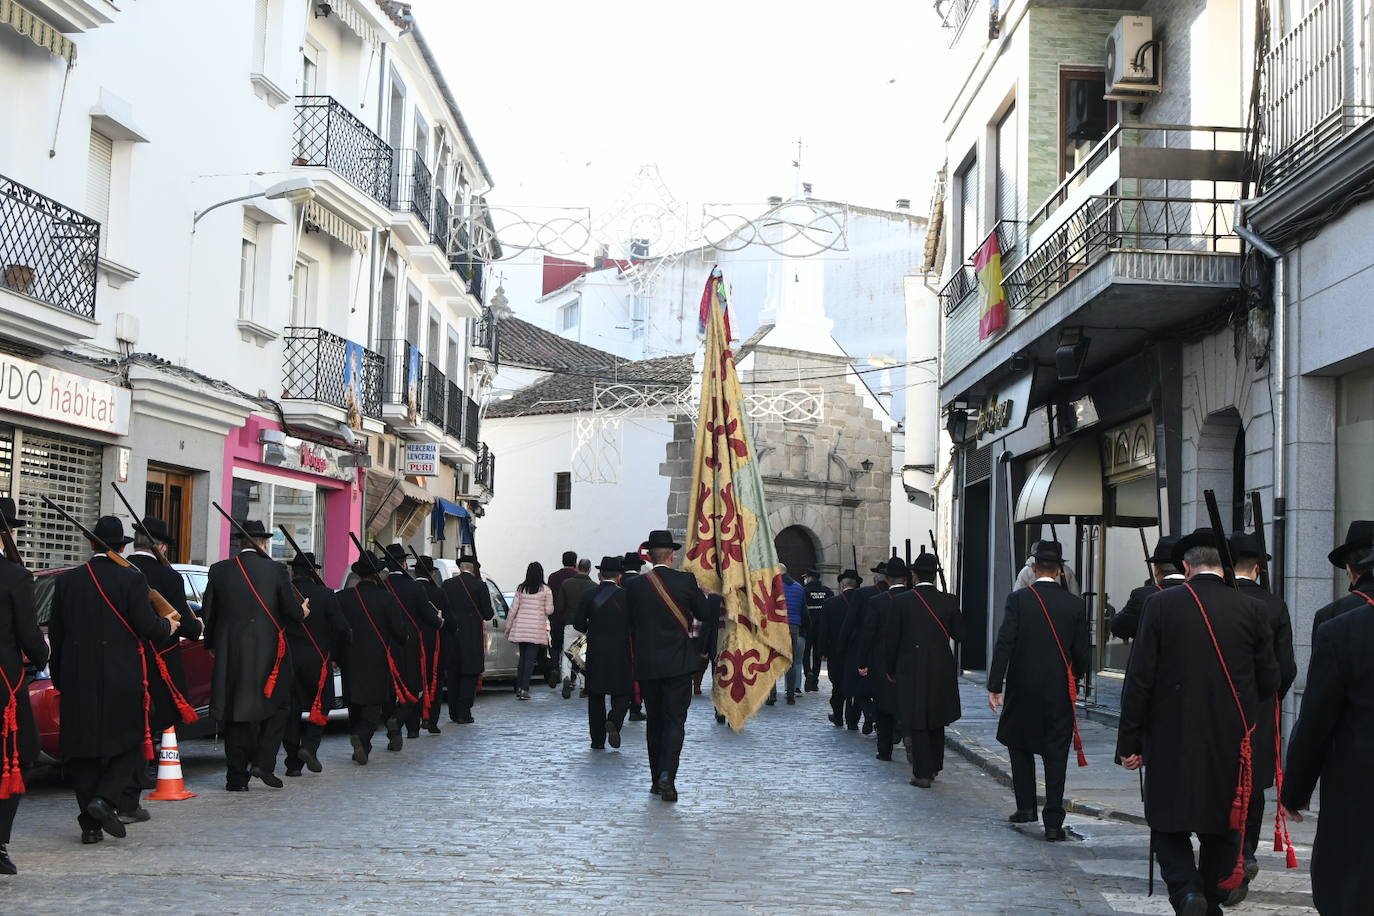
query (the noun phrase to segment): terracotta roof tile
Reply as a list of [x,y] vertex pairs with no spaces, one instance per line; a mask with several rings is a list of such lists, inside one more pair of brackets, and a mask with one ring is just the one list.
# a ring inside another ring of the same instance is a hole
[[506,364],[528,368],[551,369],[582,368],[604,369],[625,361],[613,354],[566,338],[516,317],[512,316],[501,320],[499,328],[501,361]]
[[[612,367],[603,367],[598,370],[574,369],[556,373],[515,393],[512,398],[491,404],[487,415],[493,418],[522,416],[567,414],[590,410],[593,405],[594,390],[598,382],[605,384],[617,382],[634,385],[676,387],[686,386],[692,380],[693,354],[681,354],[632,362],[622,361]],[[504,360],[505,327],[503,323],[502,342]]]

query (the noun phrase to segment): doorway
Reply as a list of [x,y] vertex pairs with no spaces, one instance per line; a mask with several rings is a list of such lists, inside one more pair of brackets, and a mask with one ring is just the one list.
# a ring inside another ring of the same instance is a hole
[[166,522],[174,542],[168,549],[168,557],[175,563],[188,563],[190,544],[192,496],[192,474],[179,470],[161,467],[149,464],[145,491],[144,518],[157,518]]
[[987,645],[990,609],[988,600],[990,567],[989,536],[991,497],[989,480],[966,486],[964,493],[964,508],[959,549],[961,553],[961,574],[958,587],[965,618],[966,638],[961,647],[961,668],[979,671],[987,668]]
[[799,581],[802,574],[807,570],[817,568],[818,558],[814,538],[809,530],[802,526],[793,525],[783,529],[775,536],[775,545],[779,559],[786,567],[790,576]]

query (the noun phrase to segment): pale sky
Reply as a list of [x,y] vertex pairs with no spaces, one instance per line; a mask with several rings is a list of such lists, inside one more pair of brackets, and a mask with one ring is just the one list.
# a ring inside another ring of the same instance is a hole
[[776,0],[700,0],[691,4],[663,4],[648,0],[601,0],[597,2],[415,0],[414,15],[435,53],[495,181],[494,204],[608,207],[630,183],[641,164],[656,163],[670,191],[683,203],[762,203],[768,196],[792,194],[797,137],[803,137],[803,171],[816,196],[889,209],[899,197],[911,198],[913,211],[925,214],[943,154],[939,119],[950,87],[938,77],[945,38],[929,1],[855,0],[847,3],[783,2]]

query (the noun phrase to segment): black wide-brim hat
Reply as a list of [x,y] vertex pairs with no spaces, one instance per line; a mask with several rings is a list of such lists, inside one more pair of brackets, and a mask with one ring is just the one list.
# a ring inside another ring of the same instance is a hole
[[398,543],[394,543],[383,548],[384,555],[390,559],[399,562],[403,567],[409,557],[406,550],[402,544]]
[[250,538],[257,539],[261,539],[269,537],[269,533],[260,520],[253,519],[240,522],[240,527]]
[[1356,550],[1363,551],[1374,547],[1374,521],[1368,520],[1357,520],[1350,523],[1344,543],[1338,546],[1328,554],[1328,558],[1332,565],[1339,569],[1344,569],[1351,558],[1347,555]]
[[934,573],[939,570],[939,564],[934,554],[928,553],[922,553],[913,559],[911,566],[912,572],[919,575],[926,575]]
[[176,543],[166,522],[160,518],[145,517],[141,523],[134,526],[136,532],[140,530],[152,540],[156,542],[168,545],[172,545]]
[[133,538],[126,535],[122,520],[114,516],[104,516],[99,518],[93,530],[93,535],[112,548],[126,545],[132,542]]
[[670,548],[674,550],[681,550],[681,544],[675,541],[671,532],[667,530],[652,530],[648,538],[642,546],[643,549]]
[[1184,558],[1187,552],[1196,547],[1210,547],[1214,549],[1220,549],[1220,540],[1214,529],[1208,527],[1197,529],[1193,532],[1178,539],[1171,549],[1170,562],[1176,567],[1182,570],[1184,563]]
[[1237,532],[1228,537],[1228,544],[1233,561],[1244,559],[1265,562],[1272,560],[1272,556],[1263,549],[1260,539],[1257,535]]
[[862,579],[856,569],[845,569],[839,573],[837,580],[851,579],[857,581]]
[[893,556],[885,563],[885,574],[891,578],[905,578],[909,573],[908,566],[902,558]]
[[317,562],[317,558],[315,553],[307,551],[303,553],[293,556],[288,565],[294,568],[308,568],[316,570],[322,569],[322,565]]
[[423,572],[437,572],[437,567],[434,558],[428,555],[421,555],[416,562],[416,568]]
[[643,566],[645,561],[637,552],[629,551],[624,556],[621,561],[622,571],[628,571],[637,570]]
[[1148,558],[1148,562],[1154,564],[1168,564],[1173,565],[1172,550],[1179,538],[1173,535],[1166,535],[1160,537],[1157,541],[1152,555]]
[[8,523],[11,528],[17,528],[26,526],[28,524],[26,520],[20,518],[17,513],[17,506],[15,500],[9,497],[0,497],[0,512]]
[[1062,564],[1064,562],[1062,545],[1058,541],[1048,540],[1040,540],[1034,544],[1030,555],[1036,561],[1042,563]]
[[600,563],[595,567],[599,572],[613,574],[618,574],[622,572],[622,561],[620,557],[610,556],[603,556]]
[[886,575],[887,560],[882,560],[868,571],[870,572],[878,574]]
[[370,577],[378,575],[378,570],[384,568],[382,562],[377,558],[370,554],[366,554],[350,565],[350,570],[356,575],[363,577]]

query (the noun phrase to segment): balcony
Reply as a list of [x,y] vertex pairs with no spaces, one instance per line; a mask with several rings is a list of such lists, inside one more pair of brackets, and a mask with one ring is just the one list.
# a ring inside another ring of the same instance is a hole
[[947,31],[946,39],[947,47],[953,47],[957,43],[970,19],[973,11],[977,4],[977,0],[936,0],[934,8],[941,21],[941,27]]
[[474,474],[474,481],[477,486],[488,498],[494,494],[494,455],[490,450],[486,443],[480,443]]
[[1036,361],[1051,362],[1060,331],[1067,326],[1088,326],[1093,341],[1087,373],[1132,354],[1160,329],[1186,327],[1218,307],[1239,286],[1240,246],[1229,220],[1244,176],[1246,133],[1238,129],[1150,125],[1116,127],[1025,223],[1006,221],[995,227],[1003,257],[1004,290],[1009,309],[1007,327],[988,340],[980,340],[977,283],[966,265],[959,265],[940,293],[944,311],[942,400],[980,396],[1007,374],[1010,357],[1021,352]]
[[320,328],[306,327],[287,327],[284,332],[283,385],[281,397],[283,414],[290,423],[309,426],[331,433],[336,433],[341,423],[354,430],[374,434],[382,432],[382,386],[384,362],[380,355],[340,336]]
[[463,393],[461,388],[454,382],[449,380],[447,390],[444,428],[448,437],[455,442],[460,442],[462,437],[462,428],[464,408]]
[[428,243],[432,228],[434,187],[431,172],[417,151],[408,149],[396,150],[395,164],[396,168],[391,190],[392,210],[392,227],[399,240],[408,245],[420,245]]
[[378,342],[384,362],[382,389],[382,417],[403,436],[416,441],[440,443],[443,438],[442,420],[436,426],[427,408],[426,362],[418,347],[403,339],[386,339]]
[[464,397],[464,421],[462,442],[464,447],[476,453],[479,446],[480,409],[476,401],[469,397]]
[[338,101],[330,96],[299,96],[296,103],[293,166],[304,170],[315,181],[317,200],[358,226],[385,226],[390,224],[394,154],[392,148]]
[[435,365],[431,364],[426,367],[422,414],[425,421],[443,430],[446,420],[445,403],[448,381],[444,374]]
[[487,361],[494,367],[499,366],[499,320],[490,307],[484,309],[480,319],[472,323],[470,344],[472,349],[472,358]]
[[434,194],[434,220],[430,238],[433,245],[437,247],[444,257],[448,258],[451,234],[451,224],[452,216],[448,200],[440,189],[436,188]]
[[21,184],[0,176],[0,334],[25,345],[57,350],[94,336],[97,328],[95,317],[100,225],[92,219]]

